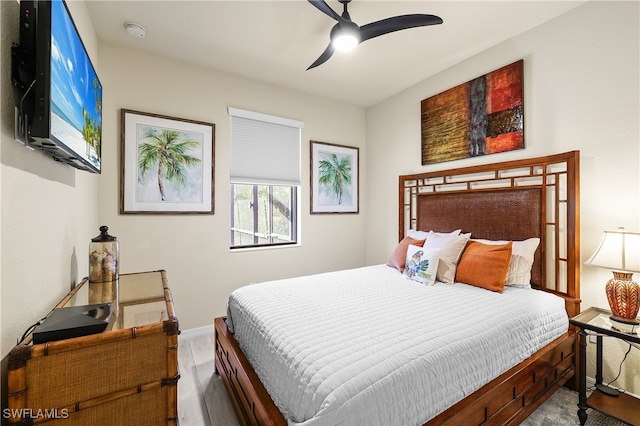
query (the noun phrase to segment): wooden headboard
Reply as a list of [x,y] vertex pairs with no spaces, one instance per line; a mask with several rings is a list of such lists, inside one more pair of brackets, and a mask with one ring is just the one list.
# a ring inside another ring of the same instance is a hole
[[534,237],[540,238],[541,242],[536,252],[532,275],[532,287],[552,292],[565,298],[569,317],[579,314],[580,308],[579,276],[580,272],[579,193],[579,150],[566,153],[529,159],[417,174],[400,176],[399,183],[399,239],[404,238],[408,229],[429,230],[447,232],[456,229],[471,233],[473,238],[516,241]]

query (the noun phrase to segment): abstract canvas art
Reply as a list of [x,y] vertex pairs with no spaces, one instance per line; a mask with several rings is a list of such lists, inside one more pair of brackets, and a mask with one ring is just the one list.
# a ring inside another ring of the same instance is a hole
[[524,148],[523,74],[523,73],[523,59],[421,101],[421,121],[422,139],[421,143],[422,165],[437,163],[520,149]]

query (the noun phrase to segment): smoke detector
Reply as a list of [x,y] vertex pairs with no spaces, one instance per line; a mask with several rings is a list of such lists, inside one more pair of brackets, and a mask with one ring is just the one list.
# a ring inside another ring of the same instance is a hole
[[144,38],[146,35],[146,29],[141,25],[137,23],[132,22],[128,22],[124,24],[124,26],[129,35],[139,38]]

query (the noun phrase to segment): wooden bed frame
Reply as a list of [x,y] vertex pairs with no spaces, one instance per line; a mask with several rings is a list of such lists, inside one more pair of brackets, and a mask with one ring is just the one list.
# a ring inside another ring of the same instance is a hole
[[[532,270],[532,287],[564,297],[567,314],[570,318],[580,313],[579,151],[567,153],[529,159],[403,176],[399,177],[399,240],[405,236],[408,229],[444,231],[460,228],[475,238],[515,240],[537,237],[541,240]],[[570,329],[565,334],[500,376],[429,421],[426,425],[519,424],[561,386],[566,383],[575,390],[575,369],[577,358],[575,331]],[[240,423],[244,425],[287,425],[286,421],[273,402],[226,325],[224,318],[216,318],[214,322],[215,332],[215,373],[220,374],[231,399]]]

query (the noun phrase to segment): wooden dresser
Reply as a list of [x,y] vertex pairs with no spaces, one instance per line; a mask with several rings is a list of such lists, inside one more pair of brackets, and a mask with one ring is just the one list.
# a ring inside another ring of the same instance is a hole
[[33,344],[33,334],[29,333],[10,353],[8,359],[8,410],[3,410],[4,417],[9,417],[9,422],[19,424],[118,425],[150,424],[155,425],[177,425],[178,338],[179,328],[165,270],[121,275],[117,283],[89,283],[86,278],[67,295],[55,308],[61,308],[107,302],[111,302],[113,315],[106,330],[101,333],[37,344]]

